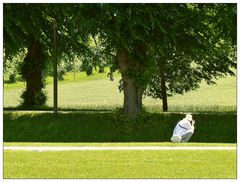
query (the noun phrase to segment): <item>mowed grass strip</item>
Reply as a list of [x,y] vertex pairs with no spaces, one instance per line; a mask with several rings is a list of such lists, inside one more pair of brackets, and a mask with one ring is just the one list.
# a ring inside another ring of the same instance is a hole
[[71,143],[64,143],[40,142],[4,142],[3,145],[6,146],[20,146],[39,147],[46,147],[50,146],[59,147],[72,147],[70,146],[78,147],[76,146],[85,147],[90,146],[90,147],[94,146],[95,147],[113,147],[118,146],[116,147],[123,146],[158,146],[177,147],[179,146],[184,147],[200,146],[205,147],[213,146],[226,147],[236,147],[236,144],[232,143],[198,143],[192,142],[186,143],[182,143],[162,142],[113,142],[92,143],[82,143],[78,142],[74,143],[70,142]]
[[236,178],[236,151],[199,151],[194,151],[75,151],[53,152],[37,152],[15,151],[4,151],[4,178]]

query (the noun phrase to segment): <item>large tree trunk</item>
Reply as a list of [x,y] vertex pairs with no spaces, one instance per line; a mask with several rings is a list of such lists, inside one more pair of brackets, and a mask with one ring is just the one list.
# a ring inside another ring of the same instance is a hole
[[130,78],[126,75],[126,71],[130,68],[133,68],[133,65],[130,64],[128,56],[126,51],[122,49],[119,49],[117,54],[117,58],[120,70],[122,77],[123,83],[124,101],[123,105],[124,109],[124,113],[129,115],[130,117],[135,118],[141,113],[142,109],[142,99],[143,89],[135,85],[132,78]]
[[46,98],[43,97],[45,96],[41,93],[43,86],[44,88],[44,80],[43,73],[45,65],[44,53],[43,52],[42,45],[31,36],[30,35],[29,42],[28,51],[26,56],[24,60],[22,70],[21,70],[23,78],[26,80],[26,89],[22,96],[24,100],[23,103],[24,105],[29,107],[37,105],[42,105],[44,101],[45,102]]

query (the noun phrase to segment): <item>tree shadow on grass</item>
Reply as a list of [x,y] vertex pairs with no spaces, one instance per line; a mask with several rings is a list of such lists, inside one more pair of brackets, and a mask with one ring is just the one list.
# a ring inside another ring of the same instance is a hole
[[[119,121],[114,112],[103,112],[94,110],[96,111],[78,112],[60,112],[56,118],[53,113],[45,112],[36,112],[32,111],[28,112],[20,112],[10,111],[4,112],[3,123],[3,138],[4,142],[169,142],[174,128],[178,120],[182,118],[183,114],[159,113],[149,113],[147,116],[140,120],[135,122],[128,122],[123,120]],[[237,121],[236,114],[209,114],[200,114],[195,115],[196,123],[196,128],[195,133],[191,139],[192,142],[207,142],[236,143],[237,137]]]

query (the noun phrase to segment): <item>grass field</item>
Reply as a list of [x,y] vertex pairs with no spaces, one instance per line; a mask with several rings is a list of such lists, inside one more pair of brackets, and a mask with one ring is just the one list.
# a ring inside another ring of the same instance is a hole
[[4,178],[231,178],[229,179],[236,178],[236,151],[198,151],[146,151],[143,150],[139,151],[60,151],[47,151],[43,152],[35,151],[4,151]]
[[[112,83],[105,74],[97,74],[87,77],[83,72],[75,74],[69,72],[63,81],[59,81],[59,108],[67,110],[76,109],[80,112],[60,112],[56,118],[51,112],[3,111],[3,132],[4,146],[187,146],[236,146],[237,137],[236,92],[236,77],[228,77],[217,80],[217,85],[209,85],[202,83],[200,89],[181,95],[176,95],[168,98],[169,110],[174,112],[161,113],[161,100],[147,97],[142,100],[147,111],[137,123],[118,122],[114,108],[122,107],[123,93],[119,93],[118,88],[120,76],[116,72],[115,79]],[[236,150],[214,150],[176,151],[172,150],[166,151],[126,151],[47,151],[43,152],[35,151],[13,151],[5,150],[3,158],[4,178],[132,178],[196,178],[233,179],[237,177],[237,161]],[[196,130],[189,143],[174,144],[169,142],[174,126],[183,116],[182,112],[193,112],[196,123]],[[20,102],[20,95],[25,86],[23,81],[12,84],[5,82],[4,87],[4,108],[16,108]],[[46,109],[53,107],[53,90],[52,77],[48,77],[46,89],[48,97]],[[111,110],[107,112],[99,112],[99,110]]]
[[[198,122],[196,131],[191,140],[192,142],[179,144],[167,142],[159,142],[160,141],[169,141],[174,126],[177,120],[183,116],[181,114],[165,113],[151,113],[149,118],[145,121],[127,131],[124,123],[116,125],[113,118],[113,113],[84,113],[59,113],[58,117],[53,117],[51,112],[4,111],[4,141],[13,141],[11,142],[4,142],[4,146],[62,146],[66,147],[73,146],[95,146],[99,147],[124,146],[181,146],[185,147],[194,146],[213,146],[236,147],[236,143],[227,143],[225,141],[236,141],[236,115],[232,113],[224,114],[195,114],[194,116]],[[223,150],[199,151],[201,150],[187,151],[160,151],[149,150],[131,151],[67,151],[13,151],[5,150],[3,159],[4,165],[4,178],[66,178],[136,178],[206,178],[222,178],[231,179],[236,178],[236,165],[237,159],[236,154],[236,150],[227,151]],[[194,141],[224,141],[225,143],[207,143],[194,142]],[[218,129],[221,124],[222,129],[221,133]],[[132,141],[130,142],[119,142],[121,141]],[[148,141],[158,141],[158,142],[146,142]],[[146,141],[144,142],[135,142],[137,141]]]
[[[119,93],[118,86],[120,77],[119,74],[115,74],[115,80],[111,81],[107,78],[106,73],[100,74],[96,73],[88,78],[85,74],[81,72],[76,74],[74,81],[73,73],[68,73],[65,77],[65,81],[59,81],[58,106],[62,109],[88,109],[101,110],[106,109],[111,110],[117,107],[122,107],[123,99],[123,93]],[[236,77],[227,77],[218,80],[216,85],[207,85],[206,83],[202,83],[200,89],[181,95],[177,95],[168,98],[169,111],[198,112],[236,112]],[[14,84],[4,83],[4,107],[17,107],[20,103],[20,96],[24,87],[24,82],[19,82]],[[161,112],[162,108],[161,100],[148,97],[143,99],[143,103],[147,110],[153,112]],[[48,76],[46,89],[48,97],[47,104],[48,107],[53,107],[53,89],[52,78]]]

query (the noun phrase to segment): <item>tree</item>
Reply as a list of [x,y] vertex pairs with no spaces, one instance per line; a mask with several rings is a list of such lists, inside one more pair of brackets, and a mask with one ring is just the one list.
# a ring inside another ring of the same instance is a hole
[[18,52],[27,47],[27,54],[22,64],[20,73],[22,76],[22,78],[26,80],[26,89],[23,93],[21,97],[23,98],[23,105],[26,106],[42,105],[46,101],[46,97],[42,89],[44,85],[43,71],[46,66],[46,52],[44,52],[44,43],[49,42],[42,34],[48,32],[43,31],[43,27],[47,25],[44,19],[44,14],[42,9],[42,5],[18,4],[4,4],[4,47],[6,58],[12,57]]
[[[147,27],[148,20],[146,16],[148,17],[148,12],[145,7],[141,5],[131,4],[118,5],[104,4],[100,4],[89,7],[89,11],[94,9],[94,11],[102,15],[94,19],[94,23],[89,23],[90,25],[93,24],[97,25],[98,29],[99,38],[102,40],[104,47],[110,49],[109,53],[110,52],[115,52],[116,56],[115,63],[119,69],[122,76],[123,89],[124,97],[123,105],[125,113],[134,118],[138,116],[142,109],[142,96],[146,82],[147,78],[146,78],[149,73],[149,69],[145,69],[151,64],[151,61],[146,61],[147,57],[147,46],[145,43],[145,38],[148,32]],[[145,20],[145,23],[140,21]]]
[[[175,92],[182,92],[197,88],[199,81],[204,79],[210,82],[214,78],[226,73],[232,73],[230,68],[236,65],[235,61],[226,56],[228,51],[234,49],[234,37],[236,37],[234,24],[236,11],[236,4],[121,4],[73,4],[37,5],[25,4],[19,9],[10,5],[6,5],[5,9],[10,8],[10,12],[4,19],[4,37],[9,37],[11,42],[21,46],[12,46],[8,43],[6,46],[6,54],[10,49],[12,53],[20,48],[27,47],[25,35],[33,35],[34,39],[43,45],[43,50],[50,53],[51,37],[51,29],[46,29],[46,27],[51,27],[51,19],[54,18],[58,24],[58,33],[59,51],[70,57],[75,53],[78,55],[82,54],[86,51],[95,52],[89,50],[88,44],[90,37],[97,37],[103,48],[103,52],[109,54],[112,70],[119,69],[122,76],[122,85],[124,97],[123,104],[124,112],[134,119],[142,112],[142,96],[151,81],[150,86],[156,84],[156,80],[161,79],[161,95],[166,102],[167,96],[166,91]],[[31,17],[26,23],[26,12],[30,12]],[[151,90],[160,95],[158,91],[153,89]],[[227,16],[221,16],[223,11]],[[175,70],[177,64],[179,69]],[[184,74],[184,79],[180,77]],[[89,63],[90,59],[85,62]],[[165,102],[165,110],[167,105]]]
[[[47,66],[50,62],[52,54],[53,25],[52,24],[54,18],[58,25],[57,38],[58,36],[58,55],[59,57],[67,55],[70,57],[74,51],[78,56],[84,48],[83,38],[76,34],[79,33],[75,27],[74,21],[71,22],[72,15],[70,5],[63,9],[61,4],[30,4],[4,4],[4,47],[5,59],[12,59],[16,54],[25,49],[27,49],[27,54],[23,62],[21,72],[22,77],[26,80],[27,84],[26,89],[22,95],[24,106],[31,107],[44,104],[46,100],[46,96],[42,90],[44,86],[44,77]],[[80,35],[84,37],[84,34]]]
[[[236,5],[232,4],[226,5],[227,4],[199,5],[192,4],[187,6],[189,10],[194,10],[195,16],[199,16],[200,21],[196,21],[196,18],[188,17],[191,19],[184,18],[184,20],[191,21],[192,18],[195,21],[190,28],[192,37],[189,36],[187,43],[183,44],[179,43],[179,37],[175,36],[177,44],[173,45],[170,43],[166,43],[157,49],[162,51],[156,51],[155,57],[158,67],[157,71],[148,87],[146,94],[163,100],[163,111],[167,111],[167,95],[170,96],[176,93],[181,94],[195,89],[199,87],[199,83],[204,79],[209,85],[214,83],[213,79],[227,74],[234,75],[232,69],[236,67],[236,58],[235,54],[236,50],[234,43],[236,43],[236,36],[232,36],[236,34],[236,27],[234,28],[236,17]],[[223,21],[221,18],[219,12],[224,13],[224,17],[228,17]],[[232,30],[226,33],[225,29]],[[221,26],[219,26],[219,21],[221,21]],[[169,32],[172,30],[166,30]],[[187,37],[186,35],[181,37]]]
[[[204,79],[211,83],[212,79],[227,73],[232,74],[231,68],[236,66],[235,61],[228,58],[228,54],[225,54],[228,50],[233,48],[233,44],[227,47],[235,30],[232,24],[232,20],[235,14],[234,9],[237,5],[215,4],[116,4],[96,4],[84,6],[83,14],[87,14],[86,18],[90,26],[93,25],[97,28],[92,31],[97,33],[104,43],[104,47],[111,47],[112,52],[116,53],[116,63],[122,76],[122,86],[124,94],[124,112],[132,117],[137,117],[142,109],[142,94],[150,82],[161,85],[161,93],[157,92],[151,94],[157,93],[157,97],[161,96],[165,100],[164,110],[167,110],[167,90],[173,93],[182,93],[197,88],[200,81]],[[223,33],[223,28],[219,26],[219,22],[231,28],[229,33]],[[226,19],[219,15],[220,9],[229,15]],[[92,11],[100,16],[93,17]],[[158,78],[161,78],[161,84],[159,84]],[[169,83],[167,88],[166,84],[167,80]],[[229,9],[231,10],[228,14]]]

